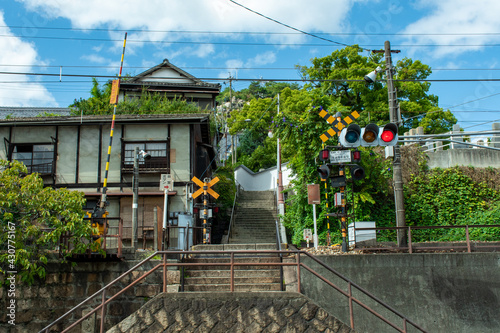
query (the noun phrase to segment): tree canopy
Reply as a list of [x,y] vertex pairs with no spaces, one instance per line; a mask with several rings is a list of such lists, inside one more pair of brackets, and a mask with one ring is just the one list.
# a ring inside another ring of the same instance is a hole
[[[350,46],[334,51],[331,55],[311,60],[313,66],[297,66],[304,79],[317,80],[317,82],[309,83],[305,87],[310,90],[319,90],[324,94],[335,96],[342,105],[347,107],[351,110],[361,111],[360,122],[373,122],[380,124],[389,122],[387,86],[383,83],[386,78],[385,71],[380,72],[376,82],[368,85],[364,80],[364,76],[379,66],[384,68],[385,64],[380,54],[372,54],[369,58],[360,54],[363,50],[357,46]],[[450,111],[445,111],[438,106],[438,97],[429,93],[431,85],[426,79],[432,72],[431,68],[417,60],[404,58],[393,65],[394,73],[393,77],[401,112],[403,123],[402,130],[407,131],[422,125],[426,134],[442,133],[450,130],[457,121]]]
[[[28,283],[32,283],[36,277],[44,278],[45,274],[44,266],[47,262],[50,253],[58,247],[64,259],[78,253],[84,253],[87,249],[98,250],[99,244],[92,241],[92,228],[88,221],[83,221],[84,213],[82,209],[85,202],[83,193],[64,189],[55,189],[43,186],[43,180],[36,174],[27,174],[27,168],[21,163],[16,161],[10,162],[0,159],[0,245],[0,260],[3,274],[7,270],[17,271],[22,280]],[[59,243],[60,237],[66,234],[71,234],[71,248],[66,247],[65,243]]]

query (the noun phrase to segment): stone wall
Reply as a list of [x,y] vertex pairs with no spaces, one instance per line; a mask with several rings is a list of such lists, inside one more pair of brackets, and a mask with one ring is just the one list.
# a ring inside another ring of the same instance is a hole
[[150,301],[138,311],[111,329],[108,333],[177,332],[209,332],[213,333],[240,332],[258,333],[263,332],[340,332],[347,333],[353,331],[303,295],[295,293],[271,292],[259,292],[257,293],[194,293],[162,294]]
[[[8,318],[5,311],[0,311],[0,332],[37,332],[54,321],[69,310],[134,266],[139,261],[129,261],[127,262],[91,262],[79,263],[73,267],[68,264],[61,264],[49,263],[45,282],[39,281],[30,286],[24,285],[19,281],[16,282],[16,311],[15,326],[8,324]],[[131,289],[120,296],[107,307],[106,323],[107,327],[111,327],[138,309],[150,299],[162,291],[162,270],[159,269]],[[131,280],[142,275],[160,262],[158,259],[147,263],[121,280],[107,292],[110,297],[130,283]],[[92,316],[84,324],[82,328],[72,330],[73,333],[82,331],[86,333],[98,332],[94,327],[100,324],[100,316]],[[9,299],[5,288],[0,288],[0,307],[5,310]],[[169,284],[179,283],[179,271],[168,271]],[[100,304],[101,295],[88,303],[92,305]],[[83,310],[77,310],[76,319],[80,318]],[[50,331],[61,331],[61,325]],[[83,312],[88,313],[90,307],[84,307]]]

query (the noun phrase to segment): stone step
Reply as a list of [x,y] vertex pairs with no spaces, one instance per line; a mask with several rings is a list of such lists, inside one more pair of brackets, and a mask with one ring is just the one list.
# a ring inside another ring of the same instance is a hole
[[[275,277],[280,277],[280,270],[277,268],[268,270],[264,269],[235,270],[233,273],[235,278],[252,278]],[[189,278],[229,278],[231,273],[230,270],[190,270],[185,272],[187,273]]]
[[[261,283],[263,284],[234,284],[234,291],[249,292],[274,291],[280,291],[281,287],[279,283],[275,283],[271,284]],[[185,285],[184,291],[199,292],[229,292],[231,288],[229,284],[212,284],[210,285]]]
[[262,216],[246,214],[242,214],[240,215],[236,215],[237,222],[238,221],[244,221],[248,220],[253,221],[275,222],[276,220],[271,216]]
[[238,218],[260,219],[269,220],[275,220],[275,216],[269,214],[261,213],[250,212],[246,213],[238,212],[235,216]]
[[[266,257],[267,261],[262,261],[250,260],[256,258],[239,258],[234,262],[245,263],[245,265],[234,265],[234,271],[239,270],[243,271],[248,270],[271,270],[279,268],[275,265],[269,265],[265,263],[279,262],[279,257]],[[211,265],[188,265],[184,266],[186,272],[197,270],[222,271],[225,270],[230,272],[230,265],[218,265],[218,263],[229,263],[229,261],[222,261],[221,258],[197,258],[195,259],[190,259],[189,263],[211,263]],[[256,263],[258,265],[252,265],[252,263]]]
[[248,231],[246,230],[253,231],[259,231],[264,232],[275,231],[276,229],[274,225],[264,224],[255,223],[251,224],[241,224],[235,225],[234,230],[239,230]]
[[[276,242],[268,242],[270,243],[248,244],[200,244],[192,247],[192,251],[251,251],[255,250],[260,251],[272,250],[276,250]],[[282,244],[282,248],[286,250],[287,244]],[[234,256],[238,257],[238,253]]]
[[[189,277],[184,279],[184,286],[199,285],[230,285],[230,277],[215,277],[201,278]],[[261,277],[257,278],[251,277],[234,277],[234,284],[248,284],[246,285],[255,284],[265,284],[280,283],[280,276],[276,277]]]

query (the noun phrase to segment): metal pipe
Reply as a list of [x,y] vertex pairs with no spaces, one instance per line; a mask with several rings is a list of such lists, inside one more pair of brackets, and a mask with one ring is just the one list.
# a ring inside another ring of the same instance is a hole
[[466,238],[468,253],[471,253],[471,245],[470,243],[469,228],[467,224],[465,227]]
[[101,315],[100,332],[100,333],[104,333],[104,327],[106,311],[105,312],[106,306],[105,307],[106,297],[106,289],[104,289],[102,293],[102,300]]
[[233,292],[234,292],[234,252],[231,252],[231,258],[230,275],[230,291]]
[[131,245],[132,249],[135,249],[137,238],[138,210],[138,184],[139,170],[138,163],[139,147],[134,147],[133,174],[133,178],[132,182],[133,188],[133,192],[132,215],[132,226]]
[[354,330],[354,321],[353,306],[352,301],[353,303],[352,296],[351,282],[349,282],[348,285],[349,302],[349,306],[350,320],[351,329]]

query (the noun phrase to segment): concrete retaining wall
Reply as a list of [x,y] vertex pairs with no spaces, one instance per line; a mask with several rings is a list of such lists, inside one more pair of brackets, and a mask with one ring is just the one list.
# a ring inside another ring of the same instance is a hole
[[[388,254],[331,256],[320,256],[321,260],[385,302],[430,332],[500,332],[500,253],[441,253],[439,254]],[[307,271],[301,270],[302,290],[306,296],[312,299],[330,313],[344,322],[348,322],[348,305],[345,298]],[[355,331],[360,332],[388,332],[392,331],[359,307],[355,306]],[[354,291],[354,296],[366,302],[369,306],[385,315],[402,327],[402,322],[389,314],[374,302]],[[317,270],[346,290],[348,285],[340,281],[324,269],[320,269],[318,264],[304,257],[303,262]]]
[[449,168],[455,166],[473,166],[479,168],[493,167],[494,168],[500,168],[500,151],[487,149],[451,149],[443,151],[428,152],[429,159],[428,164],[430,168],[434,168],[438,167],[443,168]]
[[303,295],[295,293],[271,292],[259,292],[255,293],[200,293],[162,294],[150,301],[139,310],[122,322],[111,329],[108,333],[176,332],[209,332],[213,333],[240,332],[258,333],[263,332],[352,332],[352,330],[334,318]]

